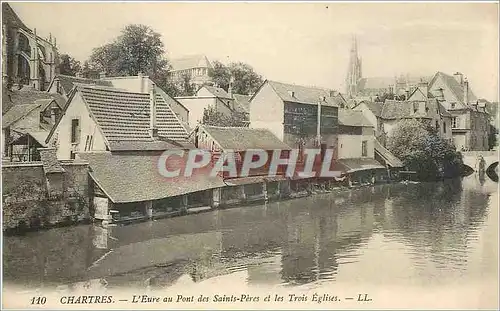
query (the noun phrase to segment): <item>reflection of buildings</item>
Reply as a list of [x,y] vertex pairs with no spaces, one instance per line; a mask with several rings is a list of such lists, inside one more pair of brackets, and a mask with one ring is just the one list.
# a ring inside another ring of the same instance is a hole
[[56,39],[51,37],[45,39],[37,35],[36,29],[32,30],[25,25],[13,10],[8,3],[2,3],[2,56],[3,60],[2,69],[4,82],[17,83],[31,86],[37,90],[45,90],[47,85],[55,75],[58,61],[58,52],[56,46]]

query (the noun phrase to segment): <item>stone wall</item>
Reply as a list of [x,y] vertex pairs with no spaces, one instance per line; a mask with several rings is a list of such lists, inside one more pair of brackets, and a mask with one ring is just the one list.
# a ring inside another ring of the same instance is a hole
[[2,174],[3,230],[25,230],[43,228],[74,223],[89,219],[89,208],[88,163],[61,163],[65,172],[45,173],[42,162],[31,162],[29,163],[3,163],[2,168]]

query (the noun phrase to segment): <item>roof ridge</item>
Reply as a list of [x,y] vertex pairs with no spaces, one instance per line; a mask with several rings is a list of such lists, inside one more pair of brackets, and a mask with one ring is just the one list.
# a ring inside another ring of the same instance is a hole
[[132,92],[124,89],[120,89],[112,86],[107,86],[91,84],[80,84],[76,83],[75,86],[78,89],[95,89],[112,92],[115,93],[134,94],[139,95],[149,95],[149,93]]
[[333,89],[317,86],[307,85],[291,83],[268,79],[267,81],[271,83],[277,83],[286,85],[302,87],[306,88],[310,88],[315,89],[327,91],[335,91],[335,89]]

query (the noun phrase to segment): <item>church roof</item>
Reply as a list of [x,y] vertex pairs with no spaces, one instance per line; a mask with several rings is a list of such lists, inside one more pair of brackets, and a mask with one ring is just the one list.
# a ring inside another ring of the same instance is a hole
[[170,60],[170,64],[172,67],[173,71],[186,70],[186,69],[199,68],[212,68],[212,65],[208,59],[205,55],[200,54],[198,55],[190,55],[179,58],[177,58]]
[[393,86],[395,82],[394,78],[382,77],[371,77],[367,78],[362,78],[358,83],[358,88],[359,90],[370,89],[388,89],[392,84]]

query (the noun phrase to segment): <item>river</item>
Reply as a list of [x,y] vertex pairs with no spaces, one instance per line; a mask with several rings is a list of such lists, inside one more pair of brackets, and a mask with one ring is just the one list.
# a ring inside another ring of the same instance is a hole
[[[434,183],[381,185],[312,196],[299,199],[229,209],[104,229],[94,225],[83,225],[28,233],[22,236],[5,236],[3,243],[3,274],[5,285],[25,289],[55,288],[67,290],[80,284],[108,289],[135,288],[154,289],[197,288],[201,291],[214,286],[234,288],[320,288],[337,284],[347,284],[370,289],[387,290],[413,288],[415,295],[428,294],[433,290],[466,285],[476,289],[482,298],[492,302],[498,299],[498,184],[488,179],[480,181],[474,174],[461,180],[450,180]],[[453,304],[460,307],[468,306],[463,304]]]

